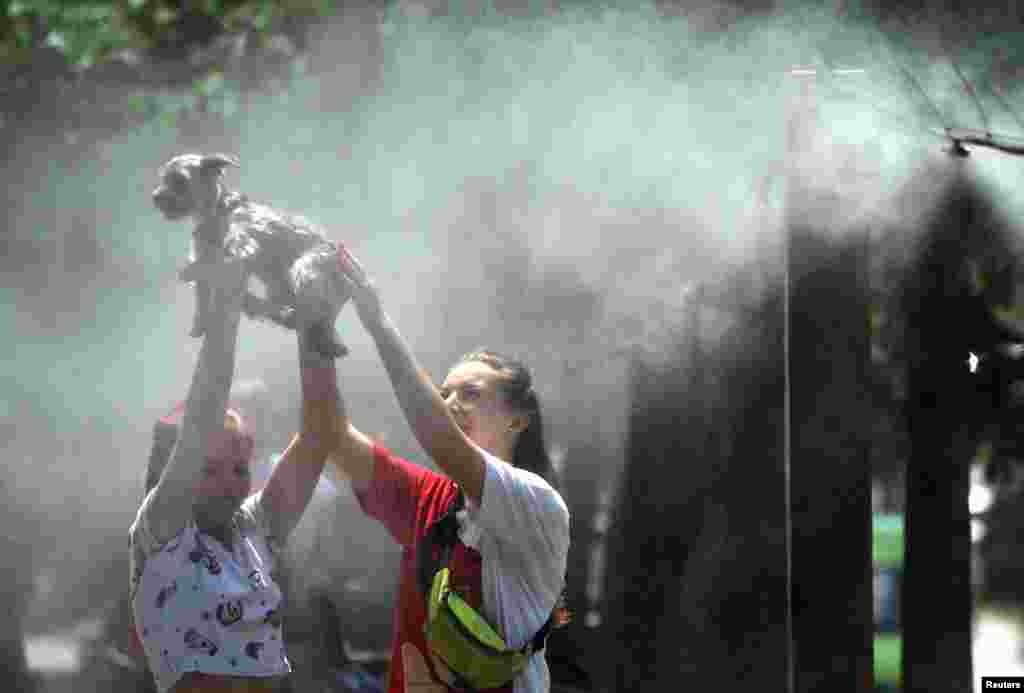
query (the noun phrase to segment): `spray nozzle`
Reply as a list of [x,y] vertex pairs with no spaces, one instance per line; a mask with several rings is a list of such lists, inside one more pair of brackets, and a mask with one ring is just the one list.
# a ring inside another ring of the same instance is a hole
[[970,155],[969,151],[963,146],[960,140],[952,139],[950,146],[945,150],[952,155],[961,158],[965,158]]

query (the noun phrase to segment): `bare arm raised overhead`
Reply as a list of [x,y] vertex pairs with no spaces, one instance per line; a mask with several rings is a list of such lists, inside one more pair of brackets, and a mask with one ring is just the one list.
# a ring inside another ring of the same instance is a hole
[[200,351],[187,398],[180,434],[169,461],[152,493],[145,511],[147,524],[152,537],[159,542],[166,542],[175,536],[192,517],[196,483],[202,475],[208,450],[215,436],[224,429],[227,403],[234,372],[238,329],[245,290],[245,273],[241,262],[229,261],[210,269],[206,280],[210,286],[213,314]]
[[[377,290],[359,263],[343,245],[339,247],[339,266],[352,285],[353,297],[361,322],[374,340],[404,415],[418,441],[433,461],[477,504],[482,499],[485,469],[484,454],[465,434],[456,423],[447,405],[427,373],[420,366],[403,338],[382,308]],[[339,466],[345,469],[345,459],[350,459],[349,464],[368,471],[367,484],[372,476],[372,455],[367,454],[370,448],[359,443],[355,433],[341,436],[342,441]]]
[[302,395],[300,431],[295,435],[276,466],[263,492],[262,498],[267,505],[274,535],[282,539],[286,538],[297,524],[310,501],[328,455],[334,447],[339,429],[342,408],[337,386],[335,361],[320,354],[311,345],[311,336],[307,328],[299,328],[299,355]]

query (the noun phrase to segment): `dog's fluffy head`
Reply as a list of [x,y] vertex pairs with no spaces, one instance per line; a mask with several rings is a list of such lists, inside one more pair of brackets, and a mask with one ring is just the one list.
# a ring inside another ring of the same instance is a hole
[[225,154],[212,154],[208,155],[189,153],[173,157],[160,168],[159,173],[160,182],[152,194],[153,203],[164,215],[167,219],[174,220],[194,215],[202,215],[210,213],[215,207],[221,192],[219,182],[225,168],[229,166],[239,166],[237,159]]

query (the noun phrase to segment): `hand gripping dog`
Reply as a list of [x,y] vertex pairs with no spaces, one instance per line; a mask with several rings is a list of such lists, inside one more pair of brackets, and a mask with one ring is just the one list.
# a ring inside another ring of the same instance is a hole
[[286,328],[303,331],[309,336],[313,348],[329,358],[340,358],[349,352],[333,328],[337,315],[350,297],[350,287],[338,267],[335,245],[317,227],[303,217],[284,214],[270,207],[250,201],[245,195],[227,190],[221,182],[225,167],[239,166],[238,160],[223,154],[188,154],[174,156],[159,169],[160,182],[151,195],[154,203],[168,221],[192,217],[195,222],[190,262],[179,274],[181,280],[195,283],[196,306],[191,335],[197,337],[204,334],[210,318],[210,290],[204,278],[204,272],[213,271],[228,256],[244,261],[247,272],[261,280],[266,288],[266,299],[247,292],[243,309],[248,317],[266,319]]

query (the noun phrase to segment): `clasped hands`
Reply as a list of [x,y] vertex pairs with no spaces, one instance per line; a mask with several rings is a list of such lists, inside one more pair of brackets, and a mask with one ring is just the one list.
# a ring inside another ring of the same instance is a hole
[[338,268],[343,278],[350,287],[352,298],[363,326],[369,331],[380,324],[383,316],[379,294],[374,284],[362,266],[343,243],[336,242],[337,252]]

